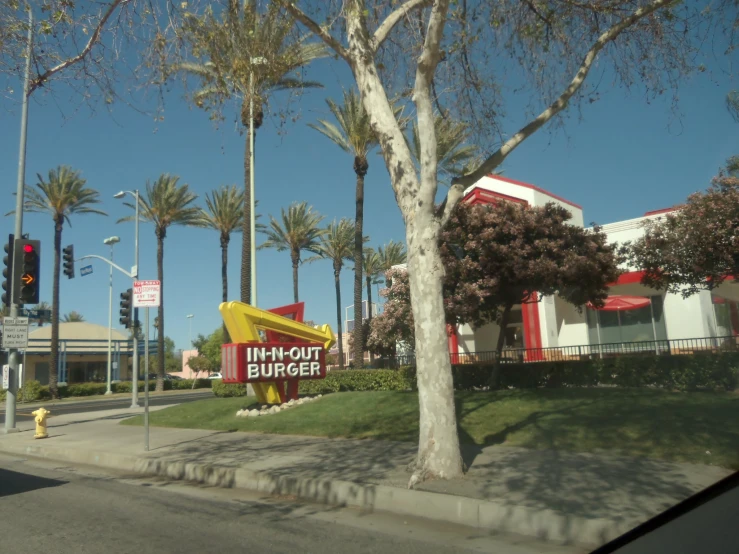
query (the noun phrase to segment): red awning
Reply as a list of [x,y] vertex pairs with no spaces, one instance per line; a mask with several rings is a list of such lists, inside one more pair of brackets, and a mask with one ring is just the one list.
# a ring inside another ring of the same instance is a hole
[[646,297],[623,295],[613,295],[606,298],[604,307],[598,308],[589,303],[588,307],[602,311],[624,311],[642,308],[650,305],[650,299]]

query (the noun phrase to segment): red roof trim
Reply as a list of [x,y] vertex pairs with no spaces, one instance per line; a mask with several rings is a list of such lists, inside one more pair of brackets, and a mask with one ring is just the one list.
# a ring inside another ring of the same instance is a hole
[[491,204],[497,199],[528,205],[528,202],[523,199],[518,198],[493,191],[488,190],[478,186],[474,186],[476,187],[468,193],[463,199],[463,202],[471,204]]
[[493,174],[488,174],[488,177],[505,182],[526,188],[528,188],[549,196],[557,200],[581,210],[583,210],[581,206],[577,204],[552,193],[535,185]]
[[636,284],[640,283],[642,278],[646,273],[643,271],[636,271],[634,272],[630,272],[622,273],[619,277],[615,283],[609,283],[607,286],[611,287],[619,285],[632,284]]
[[649,216],[655,215],[672,212],[673,211],[675,211],[679,208],[673,207],[669,207],[671,208],[665,208],[656,210],[648,211],[644,213],[644,217]]

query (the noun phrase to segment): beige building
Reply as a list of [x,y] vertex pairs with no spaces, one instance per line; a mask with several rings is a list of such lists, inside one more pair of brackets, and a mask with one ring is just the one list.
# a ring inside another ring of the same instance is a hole
[[[59,383],[105,382],[107,378],[108,342],[108,327],[85,322],[59,323],[59,348],[58,369]],[[38,380],[43,386],[49,383],[49,372],[51,333],[51,324],[29,332],[29,342],[23,358],[23,381]],[[129,362],[132,345],[128,335],[117,330],[112,330],[111,354],[112,364],[111,377],[113,381],[131,379]]]

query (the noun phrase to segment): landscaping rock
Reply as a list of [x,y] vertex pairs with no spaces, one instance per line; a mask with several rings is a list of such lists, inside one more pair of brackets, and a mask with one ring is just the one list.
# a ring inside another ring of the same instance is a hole
[[250,417],[257,417],[261,415],[259,411],[255,409],[253,409],[247,412],[249,413],[245,415],[247,415]]
[[274,414],[280,412],[280,407],[275,405],[276,406],[272,406],[268,411],[269,414]]
[[287,410],[285,409],[289,408],[293,406],[287,403],[284,403],[280,405],[281,410]]

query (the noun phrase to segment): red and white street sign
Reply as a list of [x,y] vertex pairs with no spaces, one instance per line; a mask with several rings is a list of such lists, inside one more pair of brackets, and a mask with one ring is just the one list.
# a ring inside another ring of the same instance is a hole
[[159,280],[142,280],[138,281],[134,281],[133,288],[133,307],[139,308],[144,307],[159,307],[161,300],[161,284]]

